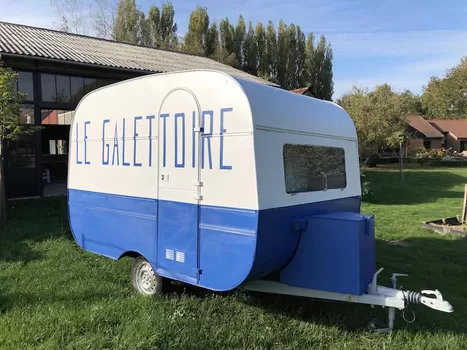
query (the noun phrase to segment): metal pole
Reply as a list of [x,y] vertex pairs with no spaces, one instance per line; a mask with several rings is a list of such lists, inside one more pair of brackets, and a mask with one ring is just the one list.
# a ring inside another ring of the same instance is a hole
[[400,142],[399,153],[399,161],[401,176],[403,182],[404,180],[403,163],[402,148],[402,142]]

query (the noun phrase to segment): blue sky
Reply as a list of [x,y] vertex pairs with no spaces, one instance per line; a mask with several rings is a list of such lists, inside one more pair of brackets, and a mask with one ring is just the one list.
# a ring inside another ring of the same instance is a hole
[[[176,19],[180,33],[186,32],[189,14],[198,4],[207,7],[211,20],[218,21],[226,16],[235,24],[240,13],[248,21],[265,23],[270,19],[277,25],[281,18],[287,23],[299,24],[305,33],[313,32],[317,35],[324,34],[331,43],[334,54],[334,66],[335,98],[339,97],[354,85],[371,87],[387,82],[399,90],[406,88],[418,94],[432,75],[441,76],[449,68],[457,64],[462,56],[467,54],[467,0],[456,0],[429,2],[425,0],[307,0],[271,1],[261,0],[256,1],[236,0],[204,0],[190,1],[172,0],[176,13]],[[50,0],[0,0],[0,20],[31,25],[53,28],[56,22],[55,14],[50,6]],[[152,4],[161,5],[162,1],[146,0],[137,0],[138,7],[146,11]]]

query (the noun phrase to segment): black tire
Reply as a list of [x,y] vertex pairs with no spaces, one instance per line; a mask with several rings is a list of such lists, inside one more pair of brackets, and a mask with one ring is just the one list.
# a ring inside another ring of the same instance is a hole
[[130,271],[130,277],[133,288],[140,294],[148,296],[152,296],[157,295],[162,293],[163,282],[163,278],[157,274],[148,260],[141,256],[140,256],[132,260]]
[[371,332],[376,332],[380,329],[384,329],[385,327],[385,325],[378,319],[374,318],[367,322],[367,323],[365,327],[365,330]]

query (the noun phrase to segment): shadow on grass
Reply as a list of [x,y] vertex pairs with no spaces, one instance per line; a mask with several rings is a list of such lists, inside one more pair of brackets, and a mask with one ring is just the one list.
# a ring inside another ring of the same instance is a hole
[[[465,321],[467,317],[467,281],[465,277],[467,273],[467,239],[463,238],[449,239],[437,238],[434,234],[433,238],[415,238],[402,241],[400,245],[394,245],[385,241],[377,240],[377,270],[381,267],[385,269],[378,278],[378,284],[388,286],[392,273],[406,273],[409,277],[398,277],[398,288],[419,292],[426,289],[433,290],[438,289],[442,294],[444,299],[451,303],[454,309],[454,313],[447,313],[431,309],[423,305],[409,305],[406,315],[407,319],[411,320],[413,311],[416,317],[415,322],[410,324],[404,322],[402,310],[396,312],[395,330],[405,330],[412,333],[423,332],[438,332],[466,334]],[[380,307],[372,308],[368,305],[361,305],[342,302],[324,301],[284,295],[275,295],[256,292],[248,292],[250,297],[244,299],[245,304],[259,308],[275,314],[323,325],[337,327],[349,332],[362,331],[368,320],[375,317],[387,324],[387,310]]]
[[[378,284],[388,286],[391,275],[395,272],[408,274],[408,277],[398,277],[398,288],[419,292],[426,289],[440,290],[444,299],[451,303],[455,313],[447,313],[431,309],[423,305],[408,305],[405,317],[409,320],[413,317],[412,310],[415,314],[415,322],[409,324],[403,318],[403,311],[396,311],[395,330],[406,331],[412,333],[425,332],[437,332],[467,334],[464,324],[467,317],[467,255],[467,239],[462,238],[452,239],[445,239],[434,236],[430,238],[415,238],[397,242],[397,245],[385,241],[377,240],[377,268],[383,267],[386,269],[379,275]],[[190,285],[175,283],[165,287],[163,291],[171,297],[186,295],[202,299],[215,295],[221,297],[234,297],[250,307],[258,308],[266,312],[301,321],[338,328],[347,332],[363,332],[368,321],[374,317],[387,324],[387,309],[378,306],[373,309],[368,305],[312,299],[301,297],[254,292],[237,289],[233,291],[221,293],[210,291]]]
[[50,239],[63,237],[72,239],[67,217],[67,211],[66,198],[45,198],[29,200],[13,201],[8,203],[8,219],[5,225],[0,228],[0,261],[13,262],[21,262],[26,263],[31,261],[40,259],[41,255],[36,251],[32,247],[35,243]]
[[[98,292],[91,290],[87,290],[77,293],[50,294],[44,295],[45,294],[39,295],[31,293],[16,292],[9,292],[0,286],[0,314],[9,312],[11,310],[16,307],[22,307],[32,306],[40,304],[45,304],[50,305],[56,303],[65,303],[69,305],[75,305],[78,303],[92,303],[107,300],[112,296],[108,293]],[[115,297],[121,297],[121,295],[115,295]],[[3,286],[3,281],[0,280],[0,282]]]
[[383,168],[379,169],[366,170],[364,180],[370,182],[370,187],[373,194],[366,199],[366,202],[377,204],[414,204],[432,202],[442,198],[458,198],[462,201],[463,195],[463,191],[453,191],[452,188],[467,183],[467,176],[465,177],[448,171],[418,168],[410,169],[404,172],[404,181],[402,181],[400,173],[396,170]]

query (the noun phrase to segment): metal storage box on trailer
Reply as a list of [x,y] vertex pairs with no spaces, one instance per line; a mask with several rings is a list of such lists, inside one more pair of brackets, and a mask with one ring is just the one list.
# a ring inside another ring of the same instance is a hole
[[[360,214],[361,192],[356,128],[349,115],[338,105],[213,71],[204,70],[152,75],[129,80],[98,89],[85,96],[76,109],[70,133],[68,192],[70,225],[76,242],[86,250],[115,259],[125,256],[136,257],[131,269],[133,286],[142,294],[160,293],[163,277],[218,291],[226,291],[241,286],[250,289],[390,306],[404,308],[408,293],[376,285],[373,216]],[[434,298],[418,295],[412,301],[429,299],[430,306],[447,312],[453,308],[438,295]],[[389,329],[394,321],[390,311]]]

